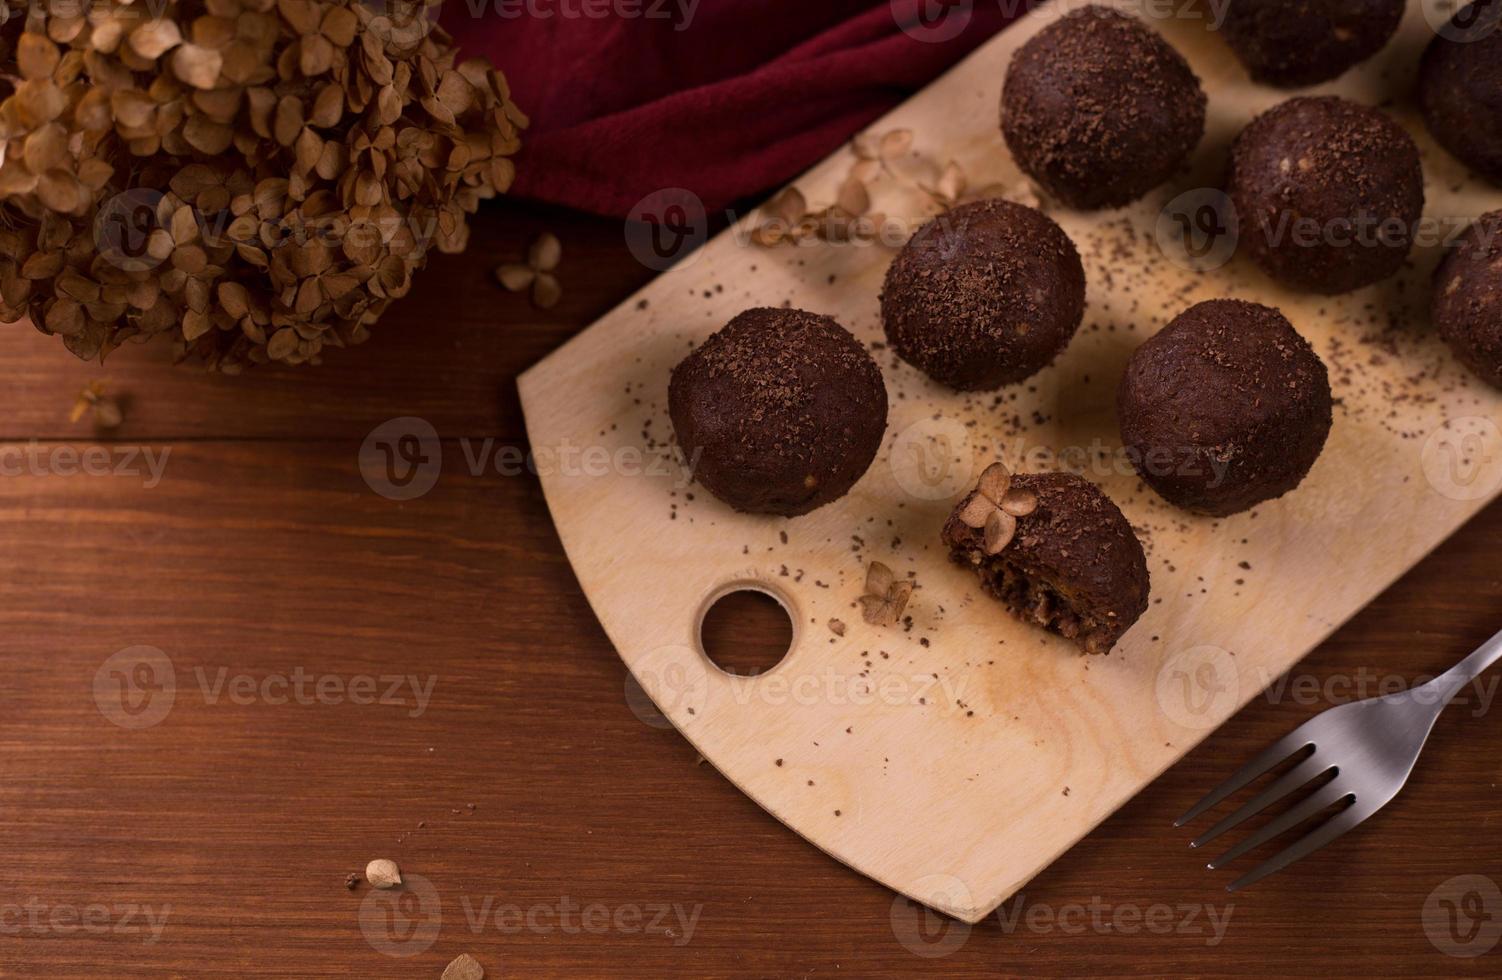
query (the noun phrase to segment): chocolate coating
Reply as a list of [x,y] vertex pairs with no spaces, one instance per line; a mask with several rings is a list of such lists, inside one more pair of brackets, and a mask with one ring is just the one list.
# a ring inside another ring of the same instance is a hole
[[797,310],[763,308],[744,311],[674,368],[669,391],[669,411],[680,446],[701,483],[716,496],[739,511],[793,516],[804,514],[844,496],[867,470],[882,442],[887,420],[887,394],[878,366],[859,342],[833,319]]
[[1300,97],[1281,103],[1254,119],[1233,143],[1227,189],[1240,223],[1240,246],[1269,276],[1300,289],[1329,294],[1343,293],[1378,281],[1396,273],[1407,257],[1424,202],[1423,175],[1417,146],[1400,126],[1378,110],[1335,97]]
[[1435,140],[1459,160],[1494,183],[1502,183],[1502,28],[1502,3],[1480,0],[1456,12],[1446,29],[1436,35],[1427,47],[1421,62],[1418,85],[1418,99],[1427,127]]
[[1301,87],[1331,80],[1378,52],[1391,38],[1402,20],[1405,0],[1230,0],[1220,32],[1255,81],[1282,87]]
[[1006,74],[1002,100],[1002,133],[1019,167],[1065,205],[1086,210],[1129,204],[1169,178],[1199,142],[1204,132],[1206,97],[1188,64],[1163,38],[1136,19],[1107,8],[1092,5],[1070,13],[1042,30],[1017,51]]
[[1441,336],[1450,346],[1459,360],[1485,381],[1502,389],[1502,211],[1493,211],[1478,218],[1441,262],[1435,273],[1432,318]]
[[958,516],[975,495],[967,496],[943,527],[942,538],[954,561],[977,572],[984,592],[1002,601],[1013,615],[1067,637],[1089,653],[1107,653],[1148,607],[1150,580],[1143,548],[1121,510],[1097,486],[1072,473],[1013,476],[1012,489],[1033,492],[1039,502],[1035,512],[1017,519],[1017,530],[1011,542],[995,556],[985,555],[983,532],[970,527]]
[[1215,516],[1232,515],[1289,492],[1300,484],[1322,452],[1332,424],[1332,396],[1327,369],[1313,349],[1277,309],[1243,301],[1223,299],[1200,303],[1185,311],[1134,352],[1117,393],[1122,439],[1144,481],[1168,501],[1188,510]]
[[1067,345],[1083,319],[1085,292],[1084,269],[1074,244],[1056,223],[1037,210],[997,198],[962,206],[928,223],[910,240],[888,270],[880,303],[887,338],[899,355],[937,381],[960,390],[987,390],[1024,380],[1048,365]]

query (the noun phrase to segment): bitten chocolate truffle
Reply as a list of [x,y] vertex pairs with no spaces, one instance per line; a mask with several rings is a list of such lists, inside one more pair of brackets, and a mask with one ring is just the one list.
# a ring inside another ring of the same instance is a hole
[[1478,218],[1446,256],[1435,272],[1432,318],[1440,334],[1463,364],[1490,384],[1502,388],[1502,211],[1493,211]]
[[1233,143],[1227,189],[1239,221],[1241,248],[1270,276],[1296,288],[1327,294],[1343,293],[1381,280],[1396,273],[1407,257],[1424,202],[1423,177],[1417,145],[1400,126],[1378,110],[1336,97],[1300,97],[1281,103],[1254,119]]
[[674,368],[669,389],[669,410],[678,440],[696,479],[721,500],[742,512],[797,516],[843,497],[869,468],[885,433],[888,404],[881,373],[870,355],[852,335],[831,318],[797,310],[761,308],[742,313]]
[[888,270],[880,303],[886,335],[899,356],[942,384],[961,390],[989,390],[1024,380],[1047,366],[1067,345],[1082,321],[1085,301],[1085,275],[1075,245],[1055,222],[1037,210],[995,198],[962,206],[928,223],[911,239]]
[[999,600],[1017,619],[1043,627],[1071,640],[1087,653],[1107,653],[1148,607],[1150,581],[1143,548],[1121,510],[1095,484],[1068,472],[1011,476],[1002,464],[995,464],[984,473],[978,487],[962,501],[943,527],[942,538],[954,561],[977,572],[983,591]]
[[1331,80],[1378,52],[1391,39],[1402,19],[1405,0],[1229,0],[1219,31],[1255,81],[1282,87],[1301,87]]
[[1083,209],[1118,207],[1132,202],[1169,178],[1196,146],[1204,133],[1206,97],[1188,64],[1162,37],[1135,18],[1100,6],[1088,6],[1064,16],[1038,33],[1017,51],[1006,74],[1002,100],[1002,133],[1019,167],[1066,206]]
[[1327,370],[1321,359],[1278,310],[1260,304],[1224,299],[1200,303],[1185,311],[1133,353],[1117,394],[1122,440],[1143,480],[1171,503],[1197,513],[1226,517],[1285,494],[1300,484],[1322,452],[1332,424],[1332,396]]
[[1494,183],[1502,183],[1502,28],[1502,3],[1480,0],[1458,11],[1429,44],[1421,61],[1418,85],[1418,101],[1427,126],[1434,139],[1460,161]]

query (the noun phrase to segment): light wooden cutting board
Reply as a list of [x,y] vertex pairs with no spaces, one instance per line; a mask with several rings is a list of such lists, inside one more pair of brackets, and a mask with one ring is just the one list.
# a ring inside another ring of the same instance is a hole
[[[1090,284],[1086,324],[1057,364],[1026,385],[967,397],[942,390],[878,348],[893,407],[886,444],[865,478],[842,501],[794,521],[738,515],[655,460],[672,444],[665,399],[672,365],[745,307],[786,304],[833,315],[865,342],[881,341],[877,296],[892,248],[827,245],[769,250],[748,242],[751,218],[717,238],[524,376],[519,384],[549,506],[582,587],[623,660],[665,714],[717,769],[791,828],[842,862],[924,903],[972,922],[987,914],[1146,785],[1497,495],[1502,486],[1502,398],[1459,368],[1426,323],[1427,283],[1439,249],[1420,248],[1402,277],[1339,299],[1285,292],[1241,260],[1201,274],[1167,258],[1154,237],[1164,205],[1185,191],[1216,186],[1230,140],[1253,114],[1288,96],[1250,84],[1222,43],[1194,19],[1154,22],[1192,64],[1210,95],[1209,129],[1188,173],[1135,207],[1097,215],[1046,207],[1080,246]],[[1237,295],[1281,307],[1329,364],[1338,405],[1330,444],[1305,485],[1285,499],[1224,521],[1187,516],[1151,495],[1120,460],[1113,396],[1125,361],[1139,343],[1193,301]],[[1070,645],[1014,621],[947,558],[937,534],[954,501],[997,454],[1022,471],[1070,467],[1096,481],[1119,503],[1146,541],[1153,580],[1151,609],[1109,657],[1084,658]],[[958,161],[975,187],[996,183],[1026,192],[997,131],[999,89],[1012,52],[1051,18],[1046,9],[1030,15],[872,129],[911,129],[915,148],[874,185],[877,210],[914,219],[924,198],[901,181],[935,179],[943,163]],[[1424,150],[1429,213],[1445,233],[1502,204],[1502,193],[1476,184],[1425,135],[1405,96],[1429,29],[1417,5],[1385,53],[1322,90],[1393,108]],[[770,592],[788,608],[796,630],[788,658],[759,678],[729,677],[700,652],[700,617],[715,598],[742,586]],[[868,561],[879,560],[917,581],[907,630],[867,627],[856,608]],[[797,182],[815,208],[832,202],[855,157],[842,151]]]

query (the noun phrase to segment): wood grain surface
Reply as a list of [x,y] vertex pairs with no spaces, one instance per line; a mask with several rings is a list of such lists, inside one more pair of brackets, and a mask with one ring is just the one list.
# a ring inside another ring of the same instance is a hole
[[[437,260],[364,348],[333,357],[320,371],[263,371],[232,381],[169,366],[165,350],[125,350],[104,369],[83,365],[25,325],[5,327],[4,446],[171,450],[163,476],[67,474],[66,455],[38,472],[0,478],[0,643],[6,699],[0,715],[0,976],[436,977],[457,954],[472,952],[492,976],[805,977],[1168,975],[1496,975],[1501,948],[1476,959],[1446,955],[1456,942],[1426,931],[1424,912],[1460,874],[1502,879],[1502,730],[1478,702],[1445,715],[1411,785],[1385,813],[1327,850],[1247,892],[1230,897],[1169,822],[1254,750],[1375,677],[1408,680],[1447,667],[1502,625],[1502,506],[1488,509],[1304,661],[1281,695],[1259,698],[985,921],[968,930],[927,917],[793,835],[727,782],[634,697],[563,556],[534,478],[470,473],[462,438],[525,449],[515,377],[652,278],[627,252],[619,223],[502,205],[485,209],[468,255]],[[372,493],[356,463],[363,439],[377,424],[408,414],[428,419],[443,439],[443,471],[431,493],[403,503]],[[170,711],[151,727],[121,728],[109,658],[139,645],[163,651],[176,677]],[[543,314],[492,285],[492,265],[516,258],[544,227],[564,239],[564,304]],[[65,417],[78,386],[99,376],[128,401],[126,424],[105,440]],[[414,887],[377,897],[344,881],[376,856],[396,859]]]

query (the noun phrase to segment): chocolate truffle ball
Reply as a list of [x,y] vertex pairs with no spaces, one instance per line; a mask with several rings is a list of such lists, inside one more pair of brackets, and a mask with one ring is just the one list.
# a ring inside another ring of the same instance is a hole
[[887,272],[881,303],[886,336],[899,355],[938,382],[960,390],[987,390],[1022,381],[1046,367],[1066,346],[1082,321],[1085,298],[1085,275],[1076,247],[1058,225],[1036,209],[993,198],[963,206],[926,224],[907,244]]
[[[954,562],[976,571],[983,591],[999,600],[1017,619],[1043,627],[1072,641],[1087,653],[1107,653],[1148,607],[1150,584],[1143,548],[1121,510],[1097,486],[1074,474],[1054,473],[1009,477],[1010,487],[998,494],[994,488],[999,476],[994,467],[982,477],[981,485],[961,502],[942,530],[942,539]],[[1006,513],[1001,539],[981,522],[986,511]]]
[[1435,140],[1463,163],[1495,183],[1502,183],[1502,29],[1502,3],[1480,0],[1458,11],[1446,27],[1429,43],[1421,62],[1418,87],[1419,104],[1427,126]]
[[1222,299],[1199,303],[1182,313],[1132,354],[1117,395],[1122,439],[1142,479],[1168,501],[1193,512],[1226,517],[1287,493],[1299,485],[1322,452],[1332,424],[1332,396],[1325,364],[1278,310],[1249,302]]
[[869,467],[882,441],[887,419],[887,395],[879,369],[862,345],[833,319],[794,309],[751,309],[739,315],[674,368],[669,391],[669,411],[681,449],[698,480],[715,495],[739,511],[792,516],[804,514],[844,496]]
[[1494,211],[1479,217],[1436,269],[1432,307],[1432,318],[1440,334],[1461,361],[1479,377],[1502,389],[1502,211]]
[[1301,87],[1331,80],[1378,52],[1391,39],[1402,19],[1405,0],[1230,0],[1219,30],[1255,81],[1282,87]]
[[1169,178],[1199,142],[1204,130],[1206,99],[1198,80],[1185,61],[1163,38],[1136,19],[1096,5],[1069,13],[1037,34],[1017,51],[1006,74],[1002,100],[1002,133],[1017,164],[1050,194],[1068,206],[1083,209],[1117,207],[1130,203]]
[[1335,97],[1302,97],[1283,102],[1254,119],[1237,137],[1232,147],[1228,191],[1240,225],[1240,246],[1270,277],[1307,291],[1330,294],[1346,292],[1382,280],[1397,272],[1407,256],[1424,204],[1423,177],[1417,146],[1400,126],[1378,110]]

